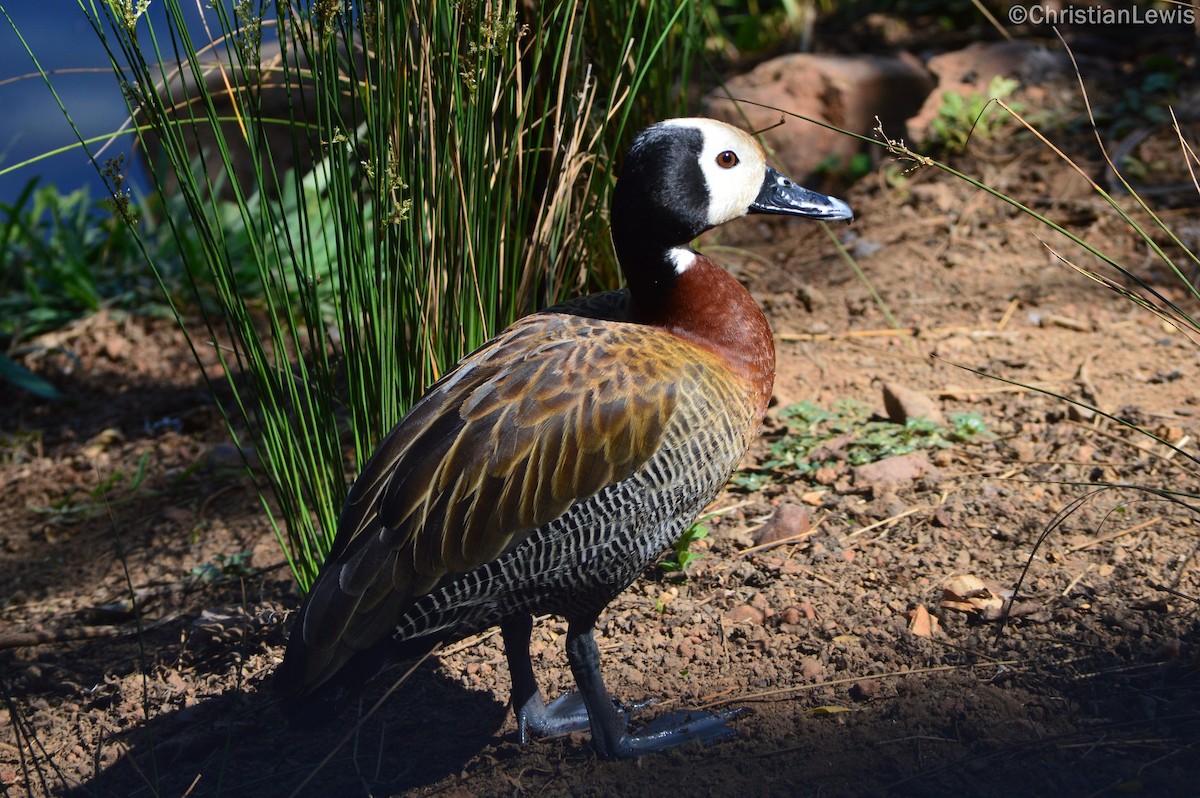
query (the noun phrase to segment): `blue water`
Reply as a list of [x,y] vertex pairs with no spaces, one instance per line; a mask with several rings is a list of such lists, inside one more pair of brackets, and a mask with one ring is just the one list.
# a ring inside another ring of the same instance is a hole
[[[9,171],[5,171],[36,156],[78,142],[74,133],[12,26],[0,14],[0,172],[0,203],[12,203],[32,177],[67,190],[89,185],[93,198],[106,196],[105,186],[83,150],[77,149]],[[0,0],[0,6],[9,16],[35,57],[51,76],[52,85],[85,139],[116,132],[129,116],[105,51],[76,0]],[[102,161],[119,153],[131,154],[133,138],[127,134],[114,141],[97,159]],[[164,18],[161,0],[151,1],[149,17],[161,32]],[[200,19],[199,5],[207,6],[209,0],[185,0],[194,21]],[[135,164],[130,175],[135,187],[146,183]],[[138,30],[145,30],[147,21],[144,17]],[[82,74],[67,70],[95,70]]]

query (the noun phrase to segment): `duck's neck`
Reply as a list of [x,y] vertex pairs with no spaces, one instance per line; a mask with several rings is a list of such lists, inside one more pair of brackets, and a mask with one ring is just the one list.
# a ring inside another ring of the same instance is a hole
[[[703,255],[684,248],[662,251],[654,258],[632,263],[623,257],[622,262],[630,288],[634,321],[660,327],[677,336],[715,353],[747,384],[750,400],[760,416],[764,414],[771,395],[775,371],[775,353],[772,333],[764,314],[746,289],[730,274]],[[681,269],[680,263],[690,258],[691,262]]]

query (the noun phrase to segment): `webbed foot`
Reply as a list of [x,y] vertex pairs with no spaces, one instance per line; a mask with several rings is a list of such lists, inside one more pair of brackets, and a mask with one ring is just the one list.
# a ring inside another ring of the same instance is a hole
[[644,754],[667,750],[697,740],[703,743],[711,743],[736,736],[736,731],[727,722],[748,712],[743,706],[713,712],[698,710],[683,710],[666,713],[654,719],[633,734],[627,732],[613,741],[611,755],[617,758],[630,758]]

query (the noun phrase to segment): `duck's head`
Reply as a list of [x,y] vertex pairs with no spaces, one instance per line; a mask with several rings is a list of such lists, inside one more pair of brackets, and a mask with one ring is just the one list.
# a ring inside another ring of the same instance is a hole
[[723,122],[702,118],[683,118],[663,121],[639,133],[626,157],[613,197],[612,224],[614,242],[627,278],[634,278],[632,271],[643,271],[651,261],[670,261],[678,272],[686,267],[692,253],[686,246],[704,231],[749,213],[778,214],[825,220],[851,220],[853,213],[845,202],[801,187],[768,164],[762,148],[750,134]]

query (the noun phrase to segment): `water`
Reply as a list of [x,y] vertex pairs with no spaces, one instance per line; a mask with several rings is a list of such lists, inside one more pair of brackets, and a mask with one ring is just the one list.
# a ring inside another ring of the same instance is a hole
[[[117,132],[128,119],[126,106],[105,51],[76,0],[0,0],[0,6],[16,26],[32,53],[51,76],[53,87],[85,139]],[[78,143],[74,133],[11,25],[0,14],[0,172],[49,151]],[[38,176],[40,184],[54,184],[64,191],[89,186],[94,199],[107,195],[102,180],[83,150],[74,149],[0,175],[0,203],[13,203],[29,180]],[[130,177],[135,187],[146,185],[146,178],[132,158],[133,136],[126,134],[117,138],[98,157],[99,162],[123,152],[130,164]],[[152,0],[148,18],[163,32],[165,19],[161,0]],[[201,19],[198,2],[186,9],[193,23]],[[144,31],[147,21],[143,18],[138,29]],[[101,144],[91,146],[98,152]]]

